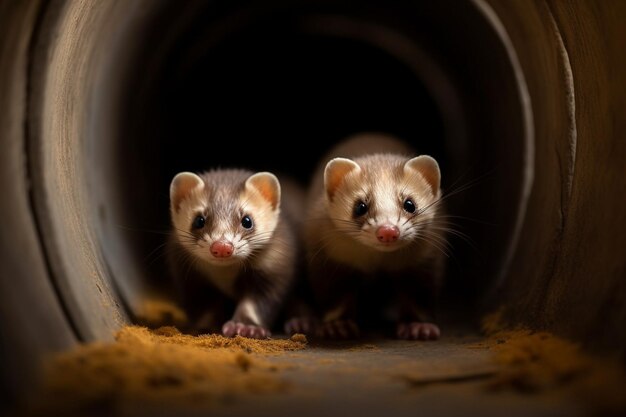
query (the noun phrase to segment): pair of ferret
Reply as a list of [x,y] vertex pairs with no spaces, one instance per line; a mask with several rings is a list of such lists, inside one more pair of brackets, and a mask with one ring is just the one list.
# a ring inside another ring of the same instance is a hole
[[[170,186],[171,213],[174,232],[169,243],[169,265],[184,306],[199,328],[206,330],[220,329],[225,336],[270,337],[270,327],[298,281],[310,289],[311,300],[284,323],[287,334],[299,332],[329,338],[350,338],[358,336],[360,324],[387,317],[393,321],[397,338],[426,340],[439,338],[439,329],[430,316],[444,268],[444,232],[436,221],[441,209],[440,171],[437,162],[429,156],[410,157],[414,152],[404,143],[391,137],[370,134],[353,137],[333,149],[317,170],[307,198],[289,181],[281,181],[269,172],[254,173],[243,170],[213,170],[198,175],[186,172],[176,175]],[[308,281],[301,277],[301,246],[307,263]],[[234,310],[232,318],[224,315]]]

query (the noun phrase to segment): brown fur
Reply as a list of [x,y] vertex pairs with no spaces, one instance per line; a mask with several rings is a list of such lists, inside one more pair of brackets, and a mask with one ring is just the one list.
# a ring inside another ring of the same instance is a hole
[[[384,301],[395,309],[394,319],[399,322],[423,322],[431,319],[437,290],[443,274],[445,253],[445,237],[436,220],[441,212],[438,179],[439,172],[421,168],[414,170],[405,166],[414,154],[408,146],[393,138],[379,135],[362,135],[350,139],[336,147],[318,168],[308,197],[309,209],[305,226],[305,242],[310,280],[322,321],[380,319]],[[375,231],[381,224],[393,224],[400,228],[400,238],[397,244],[383,245],[376,240]],[[337,157],[349,158],[358,166],[350,172],[348,162],[334,171],[328,168],[330,160]],[[355,201],[365,201],[369,208],[366,215],[354,218]],[[403,209],[403,200],[411,198],[419,208],[412,214]],[[437,175],[436,189],[431,186],[433,174]],[[341,180],[336,186],[335,171]],[[326,188],[324,184],[325,174],[327,179]]]
[[[266,175],[253,186],[245,186],[254,173],[243,170],[214,170],[195,176],[188,174],[175,178],[171,190],[171,213],[174,232],[169,244],[169,265],[184,306],[195,321],[199,330],[217,330],[232,313],[231,322],[234,327],[227,331],[254,337],[263,337],[270,334],[268,330],[292,285],[296,269],[297,243],[290,221],[290,212],[300,197],[283,192],[282,200],[290,200],[285,206],[291,209],[281,213],[281,188],[273,188],[273,181],[265,181]],[[225,260],[213,259],[209,249],[211,241],[225,239],[234,243],[233,256]],[[243,215],[248,215],[252,218],[254,227],[248,231],[240,225]],[[206,220],[203,229],[194,229],[192,225],[197,215],[202,215]],[[295,185],[287,187],[293,193],[298,192]],[[186,190],[181,198],[180,188]]]

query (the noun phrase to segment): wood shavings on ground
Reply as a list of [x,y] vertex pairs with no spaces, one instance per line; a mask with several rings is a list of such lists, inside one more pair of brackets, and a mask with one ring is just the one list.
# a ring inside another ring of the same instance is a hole
[[266,361],[259,355],[298,350],[306,348],[306,338],[300,335],[289,340],[256,340],[240,337],[228,338],[218,335],[191,336],[182,334],[173,327],[164,327],[154,330],[129,325],[118,332],[114,343],[93,343],[80,346],[73,350],[56,355],[47,363],[40,402],[33,407],[33,414],[59,415],[99,413],[121,415],[129,415],[137,411],[155,410],[206,409],[231,402],[241,395],[263,395],[279,393],[288,389],[288,385],[281,377],[276,366]]
[[626,415],[626,374],[622,365],[617,358],[601,358],[587,353],[577,344],[546,332],[537,332],[526,329],[494,332],[481,346],[492,350],[498,369],[494,376],[487,383],[488,388],[494,391],[505,390],[513,390],[529,394],[554,394],[566,396],[586,407],[591,413],[605,415]]
[[184,328],[189,325],[189,321],[187,315],[184,310],[171,301],[164,298],[154,297],[149,297],[139,302],[134,311],[135,317],[135,321],[139,324],[151,328],[157,328],[161,326],[175,326],[179,328]]

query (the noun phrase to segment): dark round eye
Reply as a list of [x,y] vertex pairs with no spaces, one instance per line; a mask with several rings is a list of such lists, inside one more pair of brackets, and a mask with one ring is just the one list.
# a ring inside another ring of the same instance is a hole
[[246,229],[250,229],[253,227],[253,223],[251,218],[247,215],[243,217],[241,221],[241,225]]
[[205,223],[205,217],[201,215],[197,215],[199,216],[196,216],[192,224],[192,228],[195,229],[200,229],[204,227]]
[[404,202],[403,206],[404,210],[408,212],[409,213],[414,213],[416,209],[416,207],[414,203],[411,199],[406,199]]
[[354,210],[354,214],[357,218],[366,214],[368,210],[368,208],[367,204],[361,201],[358,201],[355,205]]

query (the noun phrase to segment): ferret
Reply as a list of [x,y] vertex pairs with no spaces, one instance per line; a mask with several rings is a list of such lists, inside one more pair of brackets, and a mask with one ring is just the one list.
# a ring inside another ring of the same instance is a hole
[[[380,134],[362,134],[351,138],[337,146],[317,169],[308,197],[308,210],[304,224],[304,241],[307,257],[310,283],[321,317],[317,335],[328,338],[351,338],[359,335],[359,320],[369,323],[381,318],[383,309],[390,309],[395,323],[395,333],[398,338],[432,340],[440,337],[440,329],[432,321],[435,300],[444,273],[446,250],[444,228],[438,222],[438,216],[442,215],[440,182],[441,176],[438,164],[432,157],[425,155],[416,156],[414,151],[398,139]],[[310,324],[305,320],[290,327],[293,333]]]
[[[197,174],[185,172],[176,175],[170,184],[170,210],[173,232],[168,244],[169,266],[183,305],[194,322],[197,329],[213,331],[219,328],[226,337],[238,335],[251,338],[266,338],[271,336],[270,328],[293,282],[296,270],[298,241],[291,226],[288,212],[281,212],[281,186],[276,176],[268,172],[255,173],[238,169],[220,169]],[[282,195],[283,200],[295,200],[288,195]],[[289,201],[288,208],[296,203]],[[230,318],[229,311],[235,311]]]

